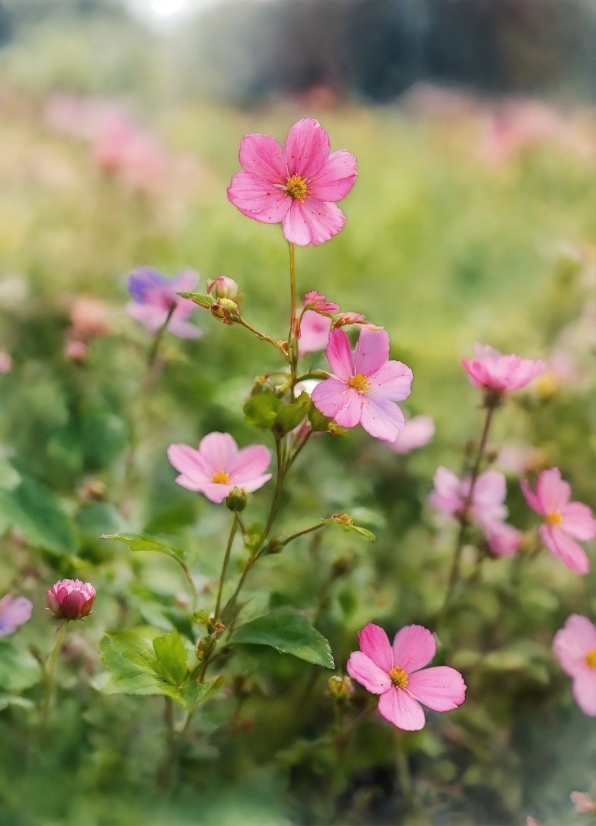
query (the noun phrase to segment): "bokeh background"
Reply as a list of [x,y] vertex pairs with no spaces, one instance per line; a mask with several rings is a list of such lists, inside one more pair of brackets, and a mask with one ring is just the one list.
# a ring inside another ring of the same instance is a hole
[[[170,275],[191,267],[206,281],[223,273],[239,281],[247,317],[276,338],[285,335],[288,314],[287,249],[279,229],[249,221],[226,201],[242,134],[261,131],[282,140],[296,119],[315,116],[330,133],[332,149],[347,148],[358,157],[359,179],[343,205],[347,226],[332,242],[297,252],[298,293],[314,289],[388,329],[393,355],[413,367],[416,382],[406,412],[433,416],[437,430],[432,445],[404,459],[360,432],[316,441],[282,504],[281,523],[288,534],[308,515],[349,511],[379,535],[376,545],[364,547],[347,534],[301,544],[267,561],[255,578],[250,611],[290,604],[306,610],[330,640],[340,673],[362,625],[373,620],[390,629],[430,619],[442,603],[452,544],[450,529],[436,523],[425,502],[438,464],[460,470],[465,445],[481,428],[478,401],[459,364],[477,340],[550,363],[547,376],[500,414],[492,439],[511,448],[499,466],[509,474],[511,522],[522,529],[533,525],[519,491],[520,448],[534,447],[530,467],[559,465],[579,500],[592,503],[594,494],[593,392],[596,132],[594,114],[596,7],[588,0],[393,0],[3,0],[0,4],[0,348],[12,358],[12,369],[0,377],[0,591],[26,594],[35,604],[34,616],[9,649],[0,645],[0,822],[5,824],[296,823],[522,824],[530,814],[542,824],[581,823],[567,796],[593,782],[596,735],[572,700],[568,681],[550,655],[551,638],[572,611],[596,616],[595,577],[576,577],[545,554],[531,560],[489,560],[446,636],[471,690],[463,709],[405,739],[397,766],[394,733],[379,720],[367,722],[340,760],[316,740],[333,715],[323,675],[288,657],[246,649],[231,666],[237,675],[224,698],[205,709],[182,763],[180,787],[167,799],[155,787],[162,744],[161,699],[102,695],[97,643],[106,629],[139,625],[186,631],[184,584],[169,564],[98,539],[124,529],[176,535],[200,555],[193,572],[209,606],[227,524],[226,513],[176,486],[164,450],[172,441],[193,443],[210,430],[228,430],[243,444],[267,439],[243,422],[242,407],[256,375],[276,367],[260,343],[196,310],[195,320],[206,334],[196,342],[164,341],[165,368],[149,395],[146,386],[148,340],[144,329],[125,314],[127,272],[146,263]],[[40,697],[35,661],[26,646],[50,647],[53,628],[43,609],[43,592],[60,575],[91,579],[99,590],[95,615],[70,637],[51,752],[36,763],[31,710]],[[265,508],[266,494],[255,497],[254,511]],[[325,366],[316,353],[306,363]]]

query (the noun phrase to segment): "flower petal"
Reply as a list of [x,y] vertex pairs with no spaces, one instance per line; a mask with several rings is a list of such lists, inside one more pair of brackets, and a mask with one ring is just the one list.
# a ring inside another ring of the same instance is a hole
[[359,392],[348,387],[342,395],[343,404],[336,412],[333,417],[335,422],[341,426],[347,428],[353,428],[361,422],[361,418],[364,408],[365,399]]
[[129,274],[128,279],[128,289],[130,294],[135,301],[142,303],[146,302],[146,297],[148,293],[167,284],[169,279],[154,269],[149,267],[140,267]]
[[413,731],[422,729],[425,724],[425,717],[423,709],[415,699],[405,690],[393,688],[381,695],[378,706],[379,713],[386,719],[402,730]]
[[292,126],[287,136],[285,144],[285,151],[289,176],[297,175],[303,178],[311,178],[321,171],[329,157],[330,145],[328,134],[314,118],[302,119]]
[[298,344],[299,348],[299,355],[302,356],[310,352],[314,352],[323,350],[328,346],[330,328],[332,323],[329,317],[320,315],[314,311],[308,310],[303,313],[300,328],[300,335]]
[[272,478],[272,473],[266,473],[255,478],[250,481],[244,482],[237,482],[236,484],[241,487],[245,489],[247,493],[253,492],[260,488],[268,481]]
[[211,480],[214,472],[209,462],[208,463],[199,451],[185,444],[173,444],[168,447],[167,453],[168,459],[175,469],[195,483],[202,484]]
[[557,632],[553,639],[553,652],[564,672],[570,676],[575,677],[586,669],[586,655],[596,649],[596,626],[585,616],[573,614],[566,621],[564,627]]
[[173,296],[177,297],[179,302],[190,303],[195,308],[193,302],[187,301],[176,296],[176,293],[181,292],[192,292],[195,288],[199,280],[199,274],[192,270],[186,270],[171,279],[169,283]]
[[544,514],[561,510],[568,504],[571,493],[570,485],[561,479],[561,472],[556,466],[542,472],[538,478],[536,485],[536,494]]
[[539,535],[552,553],[560,558],[565,565],[570,569],[581,574],[587,574],[590,570],[590,562],[588,557],[583,548],[568,534],[559,525],[553,525],[543,524],[539,529]]
[[573,680],[573,695],[578,705],[585,715],[592,717],[596,717],[596,670],[591,669],[578,676]]
[[200,337],[203,335],[203,331],[198,327],[193,324],[180,320],[175,319],[175,312],[168,326],[168,332],[181,338],[191,339]]
[[340,231],[345,223],[345,217],[343,213],[335,204],[323,201],[307,196],[303,204],[300,200],[293,200],[283,222],[283,229],[284,235],[287,240],[300,246],[305,246],[311,243],[315,246],[330,239]]
[[336,377],[343,382],[347,382],[354,374],[354,361],[349,340],[347,334],[342,330],[332,330],[329,336],[329,342],[326,353],[327,359]]
[[236,443],[232,436],[227,433],[213,432],[203,438],[199,445],[199,450],[203,459],[213,470],[213,474],[222,471],[229,472],[235,461],[238,454],[238,448]]
[[434,658],[436,651],[436,642],[432,633],[424,627],[419,625],[409,625],[402,628],[395,636],[393,643],[393,664],[403,669],[409,674],[425,667]]
[[237,173],[233,178],[227,193],[229,201],[248,217],[266,223],[278,223],[282,221],[288,212],[292,201],[282,190],[262,178],[246,173]]
[[414,450],[425,446],[432,438],[435,432],[435,427],[434,420],[430,417],[422,414],[414,417],[406,422],[404,429],[398,437],[392,448],[395,452],[401,455],[407,454]]
[[351,391],[346,384],[335,378],[329,378],[316,386],[313,390],[311,396],[313,402],[320,412],[329,417],[334,418],[338,411],[342,409],[346,403],[346,396]]
[[393,665],[392,650],[386,632],[379,626],[369,622],[358,634],[360,647],[361,651],[380,668],[383,672],[388,673],[392,669]]
[[525,478],[520,481],[520,487],[528,505],[531,508],[539,514],[544,515],[544,514],[537,496],[532,490],[530,484]]
[[347,665],[347,669],[349,676],[356,680],[370,692],[374,694],[381,694],[389,690],[393,686],[388,674],[381,670],[370,658],[360,651],[351,653]]
[[360,422],[362,426],[370,435],[383,441],[393,443],[405,426],[405,418],[400,408],[393,402],[380,396],[364,396]]
[[288,173],[284,150],[275,139],[267,135],[255,133],[244,136],[241,142],[239,154],[239,161],[245,172],[262,178],[269,182],[285,185],[288,179]]
[[346,150],[340,150],[331,154],[321,170],[309,180],[308,191],[312,196],[321,200],[335,202],[344,198],[349,192],[355,183],[357,175],[356,157]]
[[[380,369],[368,377],[368,383],[370,387],[370,393],[381,396],[395,402],[404,400],[410,395],[413,376],[411,369],[401,362],[391,360],[382,365]],[[365,332],[366,328],[364,328],[361,335]]]
[[219,504],[225,500],[234,487],[228,484],[220,484],[211,482],[202,486],[199,492],[200,492],[210,501],[216,504]]
[[409,675],[407,690],[419,701],[433,710],[441,712],[452,710],[462,704],[465,698],[466,686],[461,674],[453,668],[445,666],[439,666],[422,670]]
[[228,471],[230,478],[230,484],[242,486],[245,482],[249,482],[267,471],[271,461],[271,451],[266,447],[262,445],[254,445],[242,449],[238,453],[230,465]]
[[371,377],[388,361],[390,344],[389,334],[384,330],[373,330],[363,327],[360,333],[356,349],[354,361],[356,373]]
[[575,538],[584,541],[592,540],[596,535],[596,520],[593,515],[591,510],[587,505],[577,502],[571,502],[560,512],[563,519],[562,528],[568,533]]

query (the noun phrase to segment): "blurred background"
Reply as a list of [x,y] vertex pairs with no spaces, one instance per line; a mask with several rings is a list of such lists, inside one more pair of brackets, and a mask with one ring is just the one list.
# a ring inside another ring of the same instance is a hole
[[[487,561],[488,572],[448,633],[471,691],[461,711],[405,741],[417,805],[403,802],[404,764],[396,775],[393,733],[372,720],[338,766],[312,743],[332,714],[322,677],[278,654],[247,653],[225,698],[206,709],[183,761],[180,789],[171,800],[157,795],[154,778],[162,747],[160,699],[102,695],[97,643],[106,629],[139,624],[191,634],[182,615],[184,585],[167,564],[100,540],[99,535],[130,529],[177,535],[200,556],[193,571],[210,606],[227,514],[176,486],[164,450],[172,441],[193,443],[212,429],[229,430],[242,445],[267,439],[243,422],[242,407],[256,374],[276,367],[260,343],[196,310],[203,337],[189,343],[165,337],[163,373],[149,396],[145,384],[149,338],[125,312],[127,272],[146,264],[170,275],[192,267],[206,280],[224,273],[239,282],[247,318],[277,338],[288,328],[287,249],[279,228],[248,221],[225,198],[243,134],[262,131],[282,141],[296,119],[315,116],[330,133],[332,149],[346,148],[358,157],[359,181],[341,206],[348,218],[343,232],[324,246],[297,250],[298,293],[314,289],[388,329],[393,355],[414,368],[414,390],[404,409],[433,417],[437,434],[427,449],[402,458],[355,430],[347,439],[318,439],[282,504],[281,523],[289,534],[298,514],[352,511],[379,536],[374,548],[354,547],[352,534],[267,559],[255,580],[252,610],[289,604],[310,610],[313,591],[321,594],[314,619],[330,641],[340,673],[363,625],[372,620],[390,629],[431,618],[442,602],[453,538],[431,515],[425,501],[439,463],[459,472],[464,445],[480,430],[478,400],[459,365],[477,340],[549,363],[546,377],[499,415],[494,449],[505,443],[511,522],[522,529],[533,523],[519,492],[518,475],[556,463],[572,483],[575,499],[593,502],[595,461],[594,412],[596,156],[596,4],[585,0],[0,0],[0,593],[23,593],[35,602],[34,620],[19,631],[21,645],[51,645],[52,631],[43,608],[43,590],[59,576],[87,577],[99,589],[95,615],[74,636],[60,680],[63,699],[51,757],[32,772],[26,706],[0,699],[0,824],[301,823],[522,824],[530,814],[542,824],[580,823],[567,797],[572,789],[588,790],[596,754],[596,738],[571,698],[569,683],[549,654],[552,636],[572,611],[596,616],[595,574],[581,580],[543,553],[526,572],[510,560]],[[0,689],[36,699],[35,663],[21,657],[17,679],[0,655]],[[307,366],[324,367],[323,354],[312,354]]]

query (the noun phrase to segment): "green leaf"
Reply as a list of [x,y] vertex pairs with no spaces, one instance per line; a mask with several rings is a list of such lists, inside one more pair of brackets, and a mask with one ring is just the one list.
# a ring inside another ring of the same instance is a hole
[[0,711],[5,709],[9,706],[17,706],[28,709],[34,708],[33,702],[25,698],[23,698],[17,695],[0,694]]
[[285,653],[332,670],[335,666],[328,641],[314,628],[305,616],[291,608],[282,608],[245,624],[236,630],[232,637],[232,642],[271,646],[281,653]]
[[323,415],[313,404],[308,412],[308,417],[311,425],[314,432],[327,432],[329,424],[334,420]]
[[334,514],[330,517],[319,520],[324,524],[330,525],[335,524],[340,526],[344,532],[352,531],[364,537],[372,542],[376,541],[376,536],[369,530],[354,524],[352,519],[346,514]]
[[302,392],[298,400],[288,405],[282,407],[276,418],[274,428],[279,435],[284,435],[297,427],[303,420],[309,411],[312,405],[311,399],[306,392]]
[[188,673],[187,662],[187,654],[181,635],[176,631],[171,633],[154,638],[153,642],[153,646],[162,675],[167,681],[173,685],[178,686],[182,684]]
[[213,297],[207,294],[203,294],[190,292],[181,292],[177,294],[181,297],[192,301],[196,304],[200,306],[208,309],[214,305],[216,301]]
[[271,428],[275,422],[278,415],[283,407],[281,400],[273,393],[269,391],[263,391],[251,396],[244,406],[244,419],[246,423],[256,426],[266,428]]
[[74,554],[77,549],[77,539],[71,521],[62,509],[59,500],[49,489],[30,478],[25,478],[12,490],[0,489],[0,518],[5,518],[7,522],[22,533],[30,545],[63,554]]
[[10,642],[0,642],[0,688],[8,692],[19,693],[39,683],[42,679],[42,673],[39,663],[27,650],[14,647]]
[[169,556],[178,562],[183,565],[188,565],[193,560],[193,556],[177,546],[170,541],[165,541],[146,534],[126,533],[102,535],[102,539],[117,541],[127,544],[132,551],[150,551],[162,553]]

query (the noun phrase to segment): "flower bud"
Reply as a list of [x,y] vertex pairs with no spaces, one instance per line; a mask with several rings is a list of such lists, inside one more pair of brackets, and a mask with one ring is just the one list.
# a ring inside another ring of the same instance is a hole
[[265,555],[270,555],[280,553],[286,545],[288,538],[287,534],[277,534],[273,536],[264,548],[262,552]]
[[55,618],[65,620],[77,620],[85,617],[90,614],[96,595],[96,589],[89,583],[84,583],[79,580],[64,579],[58,582],[46,592],[47,607]]
[[219,299],[232,299],[237,296],[239,289],[238,284],[232,279],[223,275],[218,277],[218,278],[208,282],[207,292],[215,297]]
[[248,497],[246,489],[235,486],[226,498],[225,502],[228,509],[234,512],[242,512],[247,505]]
[[201,663],[205,658],[206,656],[212,652],[215,647],[217,642],[217,638],[215,633],[204,636],[198,641],[195,652],[197,658]]
[[351,679],[348,677],[342,677],[335,675],[329,678],[327,688],[330,696],[339,701],[344,702],[350,698],[353,694],[354,690]]

